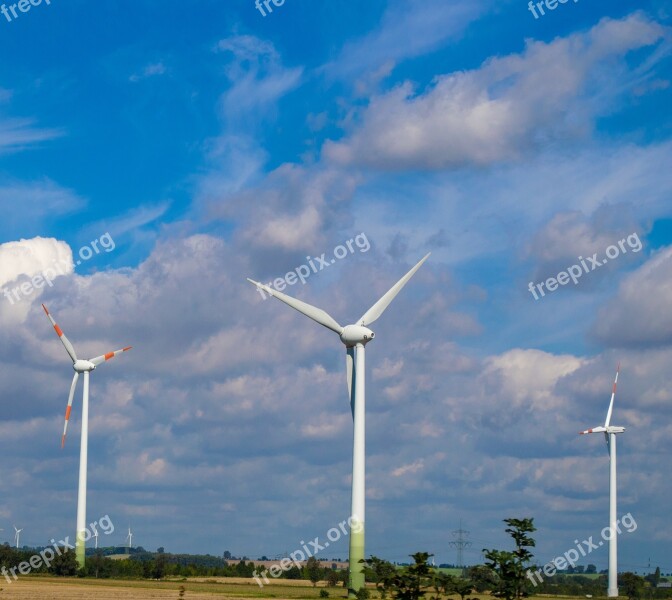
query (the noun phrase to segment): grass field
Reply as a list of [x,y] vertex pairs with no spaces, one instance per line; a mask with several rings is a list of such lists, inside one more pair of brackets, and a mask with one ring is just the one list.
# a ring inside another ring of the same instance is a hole
[[[309,581],[277,580],[261,589],[253,579],[237,578],[191,578],[187,581],[177,580],[164,581],[106,580],[67,578],[33,577],[22,577],[12,584],[0,583],[0,599],[25,600],[160,600],[179,600],[180,587],[184,586],[185,591],[184,598],[188,600],[214,599],[219,598],[248,600],[256,598],[260,599],[289,600],[319,599],[319,589],[324,588],[324,583],[318,584],[318,589],[314,589]],[[347,594],[343,587],[328,588],[330,598],[345,598]],[[548,598],[530,597],[530,600],[548,600]],[[476,596],[489,600],[489,596],[480,594]],[[377,598],[377,594],[372,590],[372,598]]]

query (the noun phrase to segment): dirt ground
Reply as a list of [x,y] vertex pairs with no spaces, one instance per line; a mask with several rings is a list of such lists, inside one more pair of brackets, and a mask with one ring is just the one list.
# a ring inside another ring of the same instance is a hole
[[[142,581],[75,579],[23,577],[10,584],[0,579],[0,600],[151,600],[180,600],[179,592],[181,585],[185,587],[184,600],[259,600],[265,598],[276,600],[310,600],[318,598],[318,590],[313,589],[309,581],[274,580],[271,585],[260,588],[253,579],[237,578],[191,578],[187,581]],[[337,600],[347,594],[342,587],[337,592],[334,587],[330,595],[332,600]]]

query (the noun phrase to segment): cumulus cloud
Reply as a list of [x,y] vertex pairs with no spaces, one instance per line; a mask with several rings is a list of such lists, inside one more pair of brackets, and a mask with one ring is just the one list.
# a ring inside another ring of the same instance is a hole
[[668,309],[672,300],[672,247],[666,247],[654,254],[647,262],[625,278],[620,284],[617,294],[599,311],[594,327],[594,335],[602,342],[611,346],[620,347],[669,345],[672,341],[672,315]]
[[277,268],[287,270],[305,262],[306,254],[319,255],[341,241],[342,231],[352,233],[352,220],[349,210],[350,200],[356,188],[357,178],[341,170],[285,164],[272,171],[265,180],[257,185],[249,185],[242,191],[229,195],[226,203],[212,201],[210,215],[220,220],[235,221],[238,225],[235,235],[237,241],[267,273],[276,273]]
[[[595,284],[599,279],[642,258],[644,253],[640,254],[644,248],[643,229],[634,217],[632,205],[610,206],[599,207],[589,218],[579,211],[564,211],[557,213],[537,232],[525,251],[527,255],[536,265],[530,279],[537,281],[556,274],[574,264],[580,265],[580,260],[597,254],[597,258],[602,264],[608,247],[615,246],[618,250],[617,261],[611,260],[601,266],[597,272],[581,282],[581,286],[567,288],[586,291],[592,288],[589,283]],[[617,245],[622,242],[622,249]]]
[[[622,94],[623,82],[612,73],[629,51],[654,45],[665,32],[661,26],[639,13],[620,20],[604,19],[587,33],[579,33],[547,43],[528,40],[524,53],[487,60],[480,69],[438,76],[428,90],[418,94],[409,81],[386,93],[373,97],[353,133],[342,142],[326,142],[323,150],[326,158],[341,164],[362,164],[384,169],[446,169],[468,164],[484,165],[518,158],[541,143],[560,138],[584,137],[591,128],[596,109],[592,100],[600,94],[600,109],[604,111],[606,95],[614,100]],[[608,70],[613,81],[607,89],[601,88],[600,68]]]
[[59,276],[70,274],[74,271],[74,267],[72,251],[67,243],[51,238],[36,237],[31,239],[21,239],[20,241],[8,242],[0,245],[0,288],[23,277],[31,278],[36,275],[43,275],[47,269],[52,273],[54,279]]

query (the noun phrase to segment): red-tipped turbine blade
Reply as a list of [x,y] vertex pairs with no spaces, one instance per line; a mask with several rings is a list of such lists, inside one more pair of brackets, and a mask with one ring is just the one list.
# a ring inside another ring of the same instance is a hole
[[587,430],[579,432],[580,435],[586,434],[604,432],[607,430],[602,426],[597,426],[597,427]]
[[112,352],[90,359],[90,362],[97,366],[98,365],[113,358],[118,355],[124,352],[128,351],[133,348],[130,346],[119,350]]
[[62,438],[62,442],[61,446],[64,447],[65,440],[67,432],[68,425],[75,391],[79,376],[79,372],[75,372],[72,382],[68,400],[68,404],[66,408],[64,427]]
[[46,307],[43,303],[42,306],[47,316],[64,346],[69,355],[72,359],[73,363],[77,361],[77,356],[73,346],[72,345],[61,329],[54,320]]

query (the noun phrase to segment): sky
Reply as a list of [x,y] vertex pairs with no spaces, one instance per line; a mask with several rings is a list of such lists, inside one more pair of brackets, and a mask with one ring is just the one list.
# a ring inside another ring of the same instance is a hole
[[[286,285],[285,292],[326,310],[341,323],[352,323],[423,256],[432,255],[372,328],[377,338],[367,346],[367,553],[402,562],[414,551],[434,552],[437,562],[455,562],[455,529],[470,531],[465,562],[479,564],[483,548],[508,548],[503,518],[535,517],[538,563],[545,563],[608,526],[609,459],[603,437],[577,432],[604,423],[617,364],[621,367],[612,423],[628,429],[618,437],[619,516],[630,514],[638,526],[619,535],[620,570],[672,572],[670,453],[672,449],[672,229],[671,4],[657,0],[564,3],[542,13],[522,0],[387,0],[327,2],[287,1],[262,15],[252,0],[46,2],[0,18],[0,384],[3,409],[0,424],[0,540],[12,540],[14,524],[30,546],[74,535],[81,421],[81,386],[76,395],[65,449],[59,447],[71,374],[69,360],[40,307],[46,304],[81,356],[91,357],[132,344],[133,350],[100,367],[91,375],[88,522],[108,514],[116,528],[100,545],[123,544],[130,525],[135,545],[174,552],[272,556],[294,551],[349,517],[353,425],[345,385],[344,347],[333,333],[256,291],[245,278]],[[326,261],[301,281],[285,275],[319,257]],[[580,562],[607,568],[606,544]],[[345,538],[320,556],[346,558]]]

